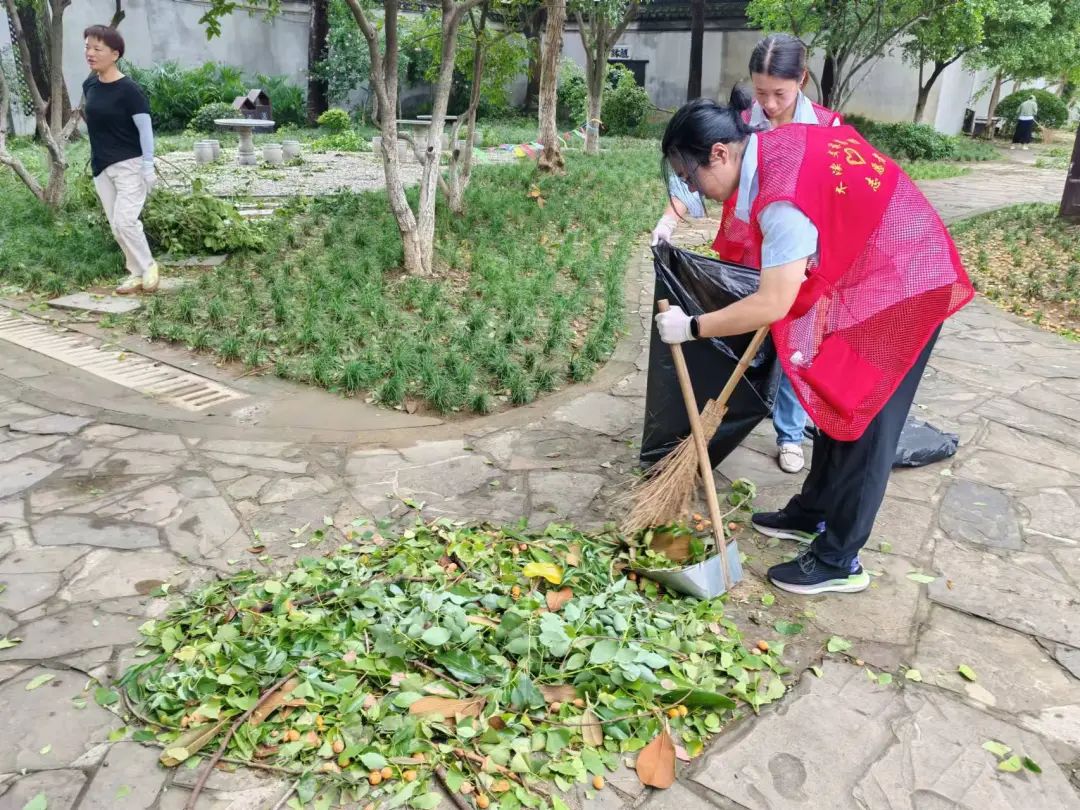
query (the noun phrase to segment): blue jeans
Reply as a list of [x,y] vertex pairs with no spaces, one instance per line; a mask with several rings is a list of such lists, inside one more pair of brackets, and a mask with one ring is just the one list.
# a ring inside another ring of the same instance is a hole
[[777,445],[790,444],[802,444],[804,437],[804,431],[808,416],[798,399],[786,374],[782,374],[780,382],[775,399],[773,413],[773,422],[777,437]]

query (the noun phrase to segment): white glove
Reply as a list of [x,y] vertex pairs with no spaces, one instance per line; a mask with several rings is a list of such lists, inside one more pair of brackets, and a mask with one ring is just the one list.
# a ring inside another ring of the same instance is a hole
[[142,176],[147,193],[150,193],[156,185],[156,172],[153,162],[143,162],[142,167]]
[[654,317],[660,337],[663,342],[669,344],[678,344],[692,340],[691,325],[692,318],[685,313],[679,306],[673,306],[666,312],[659,313]]
[[678,223],[676,219],[665,215],[660,219],[652,232],[650,246],[657,246],[661,241],[670,242]]

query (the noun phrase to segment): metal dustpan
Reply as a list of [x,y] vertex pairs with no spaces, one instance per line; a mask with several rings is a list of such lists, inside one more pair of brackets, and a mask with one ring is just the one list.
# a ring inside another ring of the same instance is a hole
[[[682,569],[645,571],[648,577],[679,592],[702,598],[712,598],[722,595],[741,580],[743,575],[737,543],[727,544],[714,481],[712,466],[695,396],[681,345],[676,343],[670,346],[679,383],[687,412],[713,532],[717,553],[705,561]],[[768,333],[768,327],[762,327],[756,332],[717,400],[726,403]],[[661,313],[670,308],[667,300],[659,300],[656,305]]]
[[[661,584],[667,589],[702,599],[710,599],[718,597],[727,591],[725,584],[723,557],[718,552],[702,562],[679,569],[640,569],[641,574]],[[740,581],[743,577],[740,554],[736,543],[725,543],[725,550],[728,571],[732,585]]]

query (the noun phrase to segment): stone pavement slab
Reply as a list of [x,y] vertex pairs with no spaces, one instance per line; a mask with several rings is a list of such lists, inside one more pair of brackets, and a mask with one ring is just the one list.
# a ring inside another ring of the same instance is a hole
[[76,801],[86,781],[86,776],[82,771],[71,769],[59,769],[34,772],[13,780],[8,784],[0,786],[0,810],[22,810],[39,794],[43,794],[46,798],[48,810],[70,810],[76,806]]
[[49,301],[49,306],[60,309],[83,311],[106,314],[122,314],[134,311],[141,307],[141,302],[136,298],[113,295],[101,295],[83,292],[60,297]]
[[1007,627],[1072,646],[1080,646],[1080,590],[1066,579],[1057,566],[1044,555],[1020,552],[1005,558],[992,552],[974,549],[959,541],[943,538],[937,542],[934,555],[934,569],[943,575],[928,586],[930,599],[937,603],[985,618]]
[[160,749],[131,742],[121,742],[113,745],[96,773],[79,805],[80,810],[148,810],[156,805],[158,795],[169,774],[157,763]]
[[[92,691],[84,693],[85,675],[68,670],[44,668],[31,668],[0,686],[0,716],[11,733],[0,750],[0,773],[25,769],[44,769],[74,767],[95,764],[104,755],[108,732],[122,724],[118,718],[95,703]],[[52,675],[52,679],[36,689],[26,690],[28,683],[40,675]],[[85,701],[85,708],[76,709],[72,701],[77,699]]]
[[[732,805],[749,810],[821,810],[911,810],[915,808],[955,808],[959,810],[1032,810],[1040,808],[1077,809],[1080,801],[1038,737],[919,684],[881,686],[867,678],[864,668],[827,661],[821,679],[807,673],[784,702],[725,735],[689,776],[692,781],[715,794],[721,807]],[[1044,769],[1042,776],[997,771],[997,759],[981,747],[986,740],[998,740],[1036,761]],[[642,807],[653,808],[652,799]]]

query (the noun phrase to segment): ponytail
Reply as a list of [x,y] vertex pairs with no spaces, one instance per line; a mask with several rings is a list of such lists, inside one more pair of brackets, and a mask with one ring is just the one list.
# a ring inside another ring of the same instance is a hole
[[689,170],[709,164],[714,143],[743,143],[752,134],[759,131],[760,127],[751,126],[743,120],[743,113],[751,107],[752,101],[748,93],[737,84],[731,91],[728,105],[722,105],[708,99],[701,98],[690,101],[677,111],[667,126],[661,145],[663,160],[663,173],[669,180],[673,173],[671,162],[676,160]]

